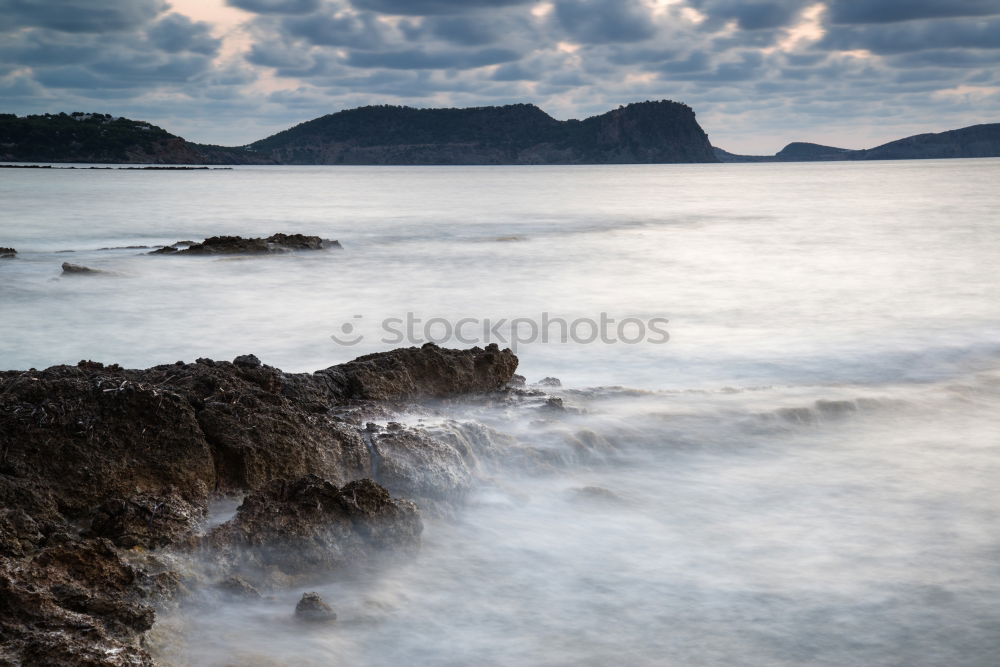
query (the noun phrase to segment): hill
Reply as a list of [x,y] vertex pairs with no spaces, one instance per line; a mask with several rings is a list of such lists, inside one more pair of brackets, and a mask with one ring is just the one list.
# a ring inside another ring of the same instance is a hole
[[674,101],[634,103],[584,120],[557,121],[533,104],[457,109],[420,109],[396,106],[371,106],[339,112],[309,121],[250,145],[249,150],[287,164],[548,164],[717,162],[707,138],[690,107]]
[[926,159],[1000,157],[1000,123],[977,125],[949,131],[916,135],[897,140],[870,149],[852,150],[794,141],[773,156],[753,156],[733,154],[717,147],[712,148],[721,162],[791,162],[814,161]]
[[12,114],[0,114],[0,161],[17,162],[141,163],[146,164],[238,164],[260,159],[243,150],[194,144],[149,123],[104,114],[75,112],[18,117]]

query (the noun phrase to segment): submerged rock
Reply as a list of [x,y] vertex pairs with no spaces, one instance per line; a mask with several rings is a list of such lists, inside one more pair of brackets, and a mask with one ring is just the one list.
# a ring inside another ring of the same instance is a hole
[[303,594],[295,609],[295,617],[302,621],[313,623],[328,623],[337,620],[337,615],[330,606],[322,598],[318,593],[312,592],[308,592]]
[[266,238],[246,238],[238,236],[218,236],[207,238],[201,243],[193,243],[189,241],[182,241],[155,251],[149,254],[184,254],[205,255],[228,254],[272,254],[298,251],[342,248],[340,241],[323,239],[318,236],[309,236],[301,234],[288,234],[278,233]]
[[61,267],[64,274],[83,275],[110,275],[109,272],[80,265],[64,262]]
[[237,576],[230,576],[218,583],[217,588],[230,596],[247,599],[258,599],[262,597],[260,591],[243,577]]
[[16,258],[17,252],[14,248],[10,248],[0,247],[0,259]]

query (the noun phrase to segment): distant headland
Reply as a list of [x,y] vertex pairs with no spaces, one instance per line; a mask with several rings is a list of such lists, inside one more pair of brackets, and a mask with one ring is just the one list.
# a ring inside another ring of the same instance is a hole
[[149,123],[104,115],[82,113],[29,116],[0,115],[0,161],[184,164],[309,164],[402,165],[674,163],[719,162],[691,107],[670,100],[630,104],[584,120],[556,120],[532,104],[456,109],[419,109],[397,106],[371,106],[338,112],[309,121],[243,147],[232,148],[191,143]]
[[648,101],[628,105],[582,120],[558,121],[533,104],[465,108],[421,109],[399,106],[370,106],[342,111],[311,120],[245,146],[227,147],[193,143],[147,122],[97,113],[65,113],[24,116],[0,113],[0,162],[16,162],[181,165],[291,164],[296,165],[434,165],[615,164],[830,161],[982,157],[1000,157],[1000,123],[979,125],[935,134],[921,134],[860,151],[800,142],[792,143],[773,156],[736,155],[712,146],[689,105],[671,101]]

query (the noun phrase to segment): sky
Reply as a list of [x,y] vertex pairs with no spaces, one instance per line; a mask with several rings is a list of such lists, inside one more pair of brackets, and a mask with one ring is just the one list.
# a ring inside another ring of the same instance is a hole
[[714,145],[739,153],[771,154],[792,141],[808,141],[849,148],[865,148],[908,135],[1000,121],[1000,0],[444,0],[0,0],[0,113],[101,112],[149,121],[192,141],[240,146],[317,116],[368,104],[400,104],[419,107],[461,107],[531,102],[558,119],[588,117],[637,100],[670,99],[690,104]]

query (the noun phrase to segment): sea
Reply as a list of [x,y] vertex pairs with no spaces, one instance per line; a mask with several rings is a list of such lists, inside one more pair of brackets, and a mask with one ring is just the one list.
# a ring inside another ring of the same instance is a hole
[[[192,171],[0,169],[0,247],[15,247],[17,259],[0,259],[0,367],[19,370],[91,360],[133,367],[251,354],[286,371],[314,371],[373,352],[429,342],[461,348],[494,343],[515,349],[530,396],[493,407],[459,402],[395,418],[417,426],[484,429],[498,446],[548,451],[547,464],[534,469],[518,456],[490,471],[452,512],[425,512],[422,550],[416,558],[368,577],[319,581],[314,587],[339,613],[336,625],[304,628],[290,617],[301,589],[239,604],[209,598],[163,619],[157,650],[161,663],[182,665],[659,666],[995,666],[1000,653],[1000,173],[1000,159],[774,164],[409,167],[274,166]],[[221,235],[265,236],[280,232],[319,235],[343,246],[326,251],[251,258],[147,255],[153,247]],[[64,275],[64,261],[105,273]]]

